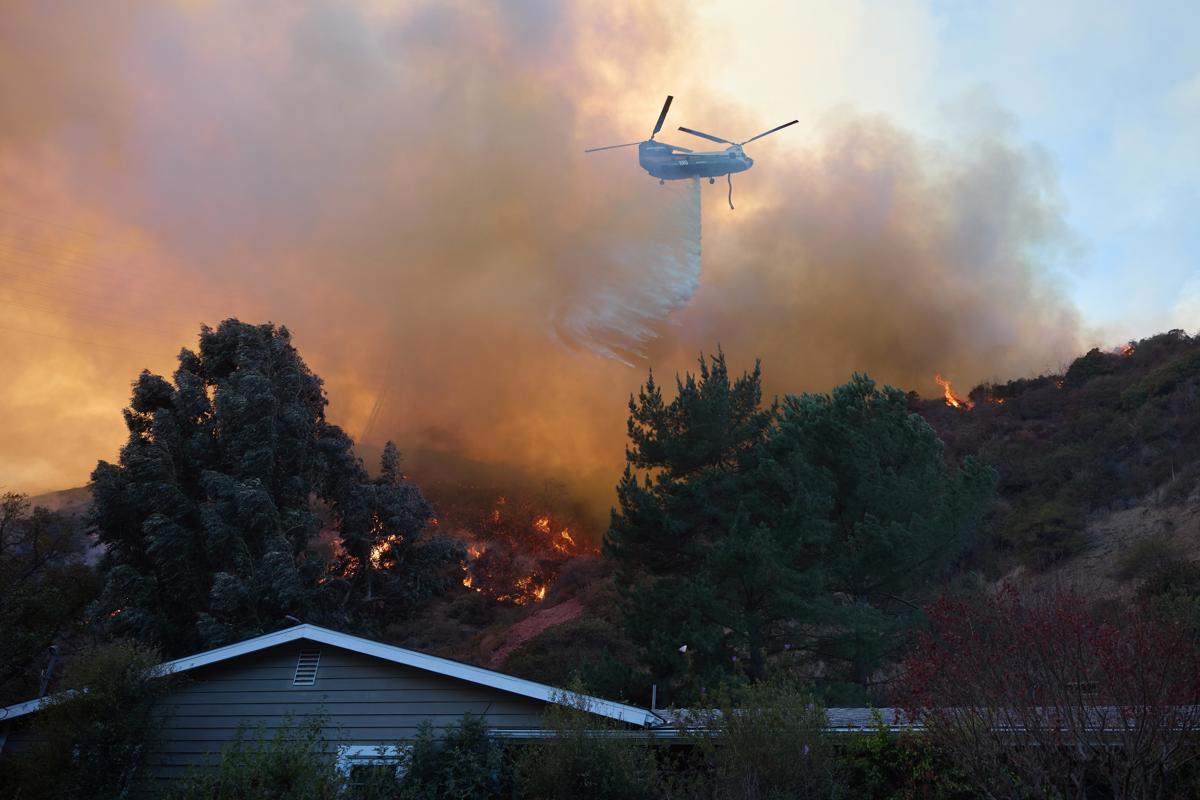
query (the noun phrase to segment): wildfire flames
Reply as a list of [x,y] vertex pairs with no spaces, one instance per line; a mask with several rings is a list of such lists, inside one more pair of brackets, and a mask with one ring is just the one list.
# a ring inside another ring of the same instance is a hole
[[940,374],[936,374],[935,380],[943,390],[945,402],[951,407],[969,410],[974,407],[974,403],[968,399],[960,397],[953,392],[950,381],[945,379]]
[[553,503],[494,495],[485,506],[481,498],[473,502],[460,496],[448,497],[439,504],[441,532],[459,538],[466,546],[466,557],[462,563],[461,586],[498,602],[526,605],[542,602],[559,570],[570,558],[598,553],[596,548],[581,544],[570,518],[546,508]]

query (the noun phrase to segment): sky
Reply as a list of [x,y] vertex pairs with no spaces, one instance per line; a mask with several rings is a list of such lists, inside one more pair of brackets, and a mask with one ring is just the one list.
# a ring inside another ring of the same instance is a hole
[[[722,348],[737,372],[762,359],[767,392],[827,391],[855,371],[931,395],[936,371],[964,386],[1060,369],[1076,354],[1176,327],[1200,328],[1200,230],[1192,223],[1200,194],[1200,52],[1191,40],[1200,20],[1196,3],[854,2],[336,2],[329,0],[157,3],[0,2],[0,371],[0,489],[37,492],[82,485],[98,459],[116,459],[131,382],[143,368],[169,375],[178,350],[225,317],[287,324],[307,362],[326,380],[330,418],[359,439],[367,459],[394,437],[417,475],[480,468],[510,480],[560,480],[604,506],[622,466],[626,402],[652,369],[664,378],[695,367],[697,354]],[[584,148],[645,138],[668,92],[676,96],[662,139],[692,147],[680,124],[739,140],[796,117],[800,124],[746,147],[757,165],[733,180],[736,211],[727,208],[725,185],[658,184],[638,169],[632,149],[584,155]]]

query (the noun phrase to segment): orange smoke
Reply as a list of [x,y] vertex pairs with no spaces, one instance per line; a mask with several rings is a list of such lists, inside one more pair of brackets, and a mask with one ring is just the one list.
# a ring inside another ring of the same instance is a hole
[[[757,116],[706,89],[694,64],[725,38],[702,28],[682,2],[356,4],[314,0],[298,4],[85,4],[65,15],[57,2],[3,4],[0,29],[0,203],[0,240],[6,391],[0,397],[0,486],[37,491],[82,484],[98,458],[114,459],[125,434],[119,414],[142,367],[170,375],[180,346],[194,346],[198,326],[230,316],[287,324],[302,355],[328,386],[330,417],[357,438],[367,464],[389,437],[397,441],[419,486],[454,456],[532,485],[559,477],[595,518],[536,531],[559,556],[598,540],[623,464],[626,405],[651,366],[666,374],[695,367],[695,353],[723,345],[735,370],[762,356],[766,395],[830,389],[857,369],[898,387],[918,385],[937,367],[961,376],[1024,374],[1078,353],[1075,311],[1054,292],[1046,254],[1067,237],[1052,169],[1038,148],[1015,137],[1013,125],[926,140],[881,118],[836,115],[808,120],[809,140],[770,137],[754,145],[758,165],[741,179],[746,205],[729,214],[722,187],[705,188],[700,286],[647,278],[647,266],[679,243],[668,225],[673,186],[660,186],[638,169],[631,149],[584,157],[583,147],[645,136],[668,89],[677,96],[668,124],[761,131],[792,113],[771,107]],[[564,332],[582,307],[590,330],[651,336],[634,368],[572,348]],[[679,308],[664,319],[644,310]]]

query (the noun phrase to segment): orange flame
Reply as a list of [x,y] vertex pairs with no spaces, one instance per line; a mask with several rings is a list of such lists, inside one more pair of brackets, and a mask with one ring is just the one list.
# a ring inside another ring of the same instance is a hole
[[1122,356],[1129,357],[1133,355],[1136,351],[1136,348],[1133,343],[1128,343],[1123,345],[1119,348],[1119,352]]
[[373,568],[379,569],[382,563],[383,557],[393,544],[399,543],[402,537],[397,534],[390,534],[371,546],[369,557],[370,563]]
[[543,533],[550,533],[550,520],[548,516],[541,516],[534,523],[534,527],[539,531]]
[[940,374],[935,374],[935,381],[943,388],[945,402],[950,406],[956,408],[962,408],[968,410],[972,408],[974,404],[969,400],[958,396],[953,392],[950,381],[943,378]]

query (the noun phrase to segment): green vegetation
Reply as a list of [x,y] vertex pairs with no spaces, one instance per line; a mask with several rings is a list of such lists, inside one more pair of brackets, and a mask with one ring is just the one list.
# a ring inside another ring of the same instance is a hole
[[[1104,670],[1059,687],[1070,708],[1086,707],[1097,686],[1118,704],[1151,708],[1129,676],[1158,676],[1186,709],[1196,692],[1188,666],[1200,624],[1200,562],[1172,509],[1195,497],[1200,475],[1200,341],[1175,331],[1138,342],[1121,352],[1090,351],[1058,375],[977,387],[971,411],[908,395],[859,375],[829,392],[762,401],[760,368],[732,377],[721,352],[675,382],[673,398],[651,376],[630,403],[628,460],[601,558],[576,538],[580,513],[478,487],[456,506],[452,485],[436,528],[426,499],[401,473],[399,451],[389,442],[376,479],[368,476],[345,433],[324,419],[325,394],[281,328],[230,321],[202,332],[197,352],[183,351],[171,381],[143,372],[124,415],[130,436],[116,464],[100,463],[93,475],[94,531],[107,552],[97,568],[86,564],[89,533],[80,522],[5,494],[0,506],[0,702],[35,697],[52,644],[67,664],[50,687],[56,700],[34,719],[37,744],[28,756],[0,761],[2,797],[121,797],[134,791],[143,773],[142,754],[158,730],[153,705],[166,684],[147,676],[161,649],[172,657],[287,626],[289,617],[398,641],[411,634],[460,658],[509,651],[504,671],[575,690],[545,716],[546,738],[499,744],[479,716],[389,747],[390,762],[337,772],[335,728],[318,719],[243,734],[208,771],[192,773],[175,797],[278,798],[645,797],[715,800],[797,797],[962,800],[985,788],[1007,798],[1115,785],[1118,756],[1095,751],[1089,767],[1072,762],[1066,743],[1015,754],[1006,740],[974,741],[984,728],[944,721],[936,735],[893,732],[880,718],[872,732],[831,736],[821,706],[893,703],[892,689],[917,686],[935,708],[1001,708],[1052,685],[1067,641]],[[1074,600],[1042,619],[1019,601],[989,598],[988,579],[1019,565],[1052,571],[1087,547],[1098,515],[1146,505],[1164,517],[1128,536],[1104,567],[1135,600],[1086,610]],[[588,713],[581,692],[648,706],[653,683],[661,705],[688,706],[682,737],[647,737]],[[1141,786],[1191,787],[1196,753],[1189,743],[1162,738],[1132,769]],[[432,533],[476,528],[486,546],[463,573],[463,545]],[[542,631],[510,651],[496,645],[534,609],[557,607],[521,635]],[[1121,750],[1136,757],[1145,743],[1130,738]],[[1023,787],[997,789],[1020,771]],[[983,623],[967,613],[990,608]]]
[[653,675],[688,698],[729,678],[757,681],[767,677],[769,652],[823,661],[845,679],[864,687],[913,622],[920,594],[964,552],[992,499],[995,474],[969,457],[959,469],[948,465],[934,429],[909,410],[906,395],[893,388],[878,389],[868,377],[857,376],[828,395],[788,396],[781,405],[762,406],[759,367],[731,382],[721,353],[711,363],[701,358],[699,375],[677,381],[677,397],[667,403],[652,375],[636,400],[630,400],[628,465],[618,489],[619,504],[606,541],[606,553],[618,563],[627,625]]
[[222,753],[216,767],[194,769],[168,796],[168,800],[252,800],[259,798],[298,800],[331,800],[341,795],[342,779],[335,767],[322,731],[325,719],[311,716],[298,724],[289,719],[268,738],[262,728],[257,728],[251,736],[243,729]]
[[1200,454],[1193,444],[1200,439],[1200,339],[1176,330],[1131,343],[1115,353],[1093,350],[1071,363],[1063,376],[1045,376],[977,387],[971,394],[976,406],[971,412],[948,408],[939,400],[918,401],[913,406],[939,431],[952,461],[971,455],[995,467],[999,475],[998,491],[1003,503],[986,527],[989,547],[976,549],[975,564],[992,574],[1000,574],[1016,562],[1044,571],[1081,552],[1089,544],[1083,530],[1095,515],[1144,503],[1184,503],[1200,483]]
[[[172,382],[144,371],[135,383],[132,401],[124,416],[130,435],[116,465],[100,461],[91,479],[99,540],[106,546],[104,591],[93,611],[113,635],[133,636],[179,655],[284,627],[288,615],[341,628],[371,629],[379,616],[401,612],[449,585],[445,565],[458,565],[462,547],[444,540],[423,541],[422,531],[432,512],[418,490],[401,478],[395,446],[385,449],[380,478],[370,481],[344,432],[324,419],[326,401],[321,382],[301,360],[286,329],[227,320],[217,330],[203,328],[198,351],[182,350]],[[336,520],[337,544],[322,554],[317,537],[327,520]]]
[[150,677],[150,668],[161,662],[158,652],[140,645],[114,642],[81,651],[67,666],[60,691],[34,721],[37,734],[34,749],[23,757],[0,760],[0,784],[5,796],[27,800],[64,797],[101,800],[129,796],[139,780],[145,746],[157,733],[154,703],[168,687],[167,681]]
[[75,521],[43,508],[31,508],[27,496],[8,492],[0,498],[0,644],[0,706],[22,701],[37,695],[40,672],[48,666],[48,656],[51,646],[76,637],[83,626],[82,613],[98,592],[98,576],[82,561],[86,540]]
[[544,729],[550,734],[549,738],[521,746],[516,754],[515,773],[520,796],[536,800],[574,800],[589,797],[635,800],[661,794],[664,789],[653,747],[643,739],[633,738],[624,726],[608,722],[589,713],[587,702],[579,693],[577,683],[575,689],[560,696],[560,705],[548,705],[544,718]]

